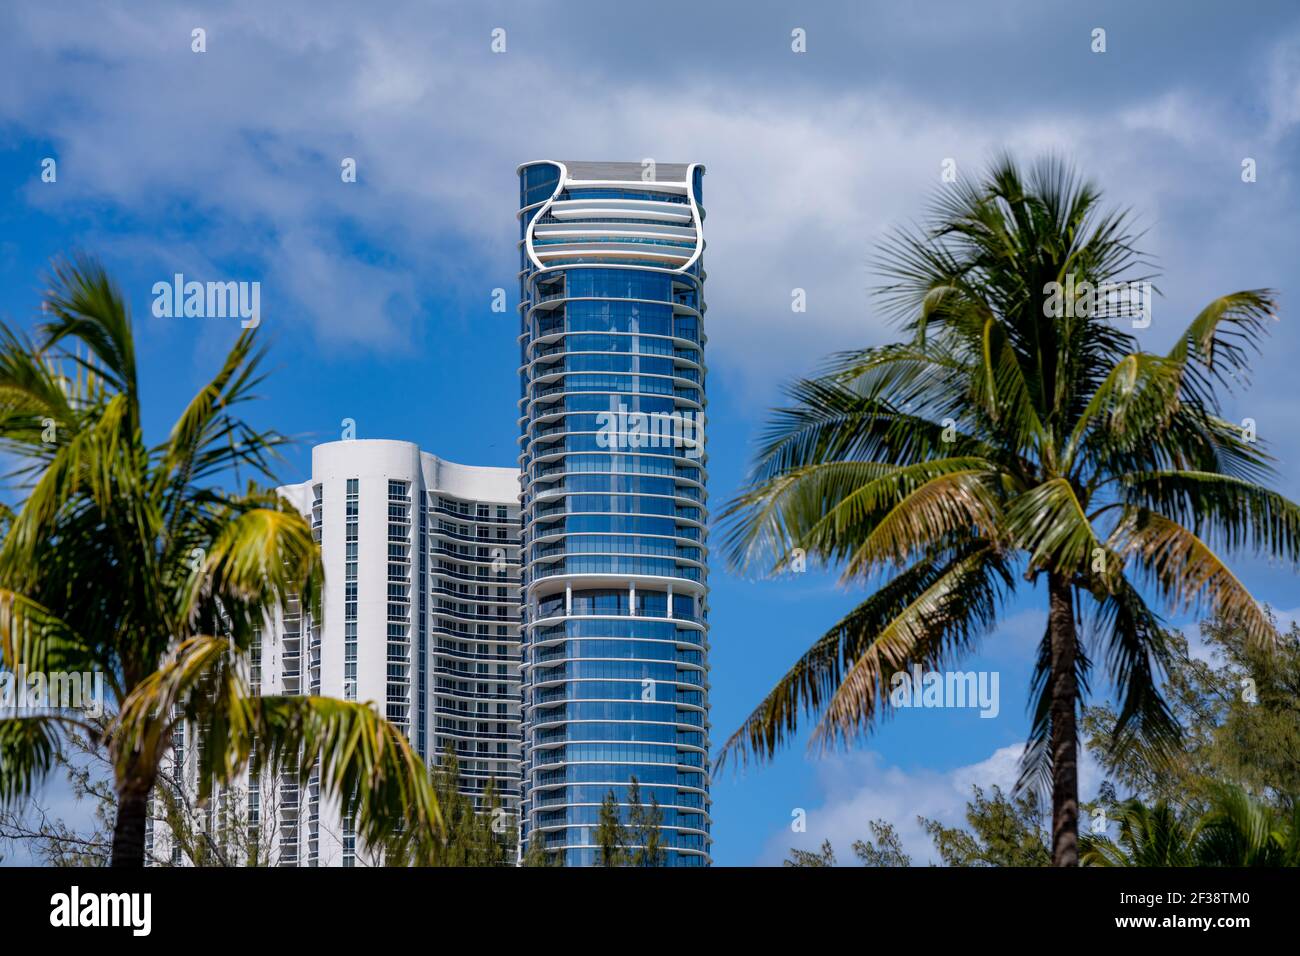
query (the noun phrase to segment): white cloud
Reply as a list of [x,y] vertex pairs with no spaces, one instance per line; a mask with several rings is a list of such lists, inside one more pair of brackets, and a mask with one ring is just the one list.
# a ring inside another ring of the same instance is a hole
[[[906,770],[885,763],[877,752],[863,752],[823,758],[816,762],[816,792],[802,809],[806,810],[807,831],[793,834],[788,826],[769,837],[759,861],[762,865],[777,865],[788,856],[790,848],[817,850],[824,840],[830,839],[840,864],[857,863],[850,847],[855,840],[871,838],[869,821],[882,819],[893,824],[914,866],[941,862],[917,817],[938,820],[948,826],[965,825],[964,813],[974,785],[988,793],[995,784],[1009,794],[1017,780],[1022,744],[1001,747],[980,762],[946,771]],[[1079,753],[1080,798],[1093,798],[1102,778],[1094,759],[1085,752]]]
[[1046,610],[1032,607],[1015,612],[1002,620],[982,646],[985,655],[997,660],[1009,659],[1022,661],[1033,660],[1045,633],[1046,621]]
[[1267,62],[1266,81],[1266,99],[1269,118],[1269,135],[1275,139],[1284,135],[1300,121],[1300,36],[1294,35],[1284,38],[1276,44]]
[[[429,301],[453,288],[482,293],[514,283],[514,165],[543,155],[705,161],[712,364],[732,376],[731,397],[766,402],[776,381],[810,368],[829,351],[882,341],[892,334],[870,305],[868,261],[886,230],[916,215],[939,183],[940,162],[949,157],[972,173],[1000,148],[1028,155],[1051,149],[1073,155],[1121,201],[1160,216],[1150,203],[1195,189],[1195,177],[1177,176],[1210,138],[1227,136],[1228,115],[1178,89],[1137,92],[1126,102],[1055,104],[1049,110],[983,115],[881,78],[828,91],[806,85],[740,84],[704,71],[690,79],[690,95],[665,95],[665,77],[611,69],[610,63],[556,59],[517,36],[507,55],[494,56],[466,39],[478,27],[451,16],[356,19],[350,7],[237,8],[205,13],[209,53],[188,51],[192,13],[166,5],[103,24],[72,8],[13,15],[15,67],[43,80],[20,96],[0,94],[0,118],[53,143],[60,162],[59,189],[29,189],[28,199],[62,211],[101,200],[129,210],[164,242],[197,236],[206,250],[227,249],[262,265],[268,289],[314,322],[324,342],[392,350]],[[1287,46],[1273,67],[1272,116],[1289,122]],[[358,160],[359,183],[345,186],[337,173],[344,155]],[[791,313],[791,289],[807,290],[808,312]],[[392,265],[355,255],[355,242],[378,250]],[[1127,149],[1113,149],[1116,113]]]

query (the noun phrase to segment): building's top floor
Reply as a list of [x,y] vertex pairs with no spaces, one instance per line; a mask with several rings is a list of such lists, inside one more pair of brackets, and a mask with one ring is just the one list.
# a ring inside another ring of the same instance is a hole
[[702,185],[704,170],[703,164],[661,163],[648,159],[641,162],[606,162],[539,160],[518,166],[520,185],[520,266],[522,279],[534,269],[592,263],[657,268],[699,274],[699,260],[704,247],[702,224],[704,219]]
[[312,473],[309,479],[300,483],[282,486],[279,490],[304,512],[310,509],[313,485],[353,478],[414,481],[418,475],[427,491],[440,492],[459,499],[518,506],[519,474],[516,468],[467,465],[449,461],[424,451],[414,442],[382,439],[354,439],[317,444],[312,450]]
[[520,207],[524,208],[549,199],[562,188],[579,192],[620,190],[647,191],[662,194],[660,198],[676,197],[678,201],[690,201],[692,195],[696,204],[702,204],[702,179],[706,168],[700,163],[660,163],[650,158],[637,162],[618,162],[567,160],[535,160],[521,164],[516,171],[520,178]]
[[[648,167],[646,162],[613,162],[561,160],[567,170],[568,178],[573,181],[598,181],[643,182]],[[654,181],[686,183],[691,164],[679,163],[664,163],[654,162]]]

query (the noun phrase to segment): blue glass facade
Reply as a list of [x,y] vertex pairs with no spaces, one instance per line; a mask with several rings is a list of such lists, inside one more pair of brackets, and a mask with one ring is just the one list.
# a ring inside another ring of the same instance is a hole
[[[612,790],[626,813],[629,786],[635,778],[644,802],[658,801],[668,866],[709,864],[709,781],[705,412],[701,166],[680,167],[663,182],[645,181],[633,164],[602,164],[602,175],[583,175],[560,163],[542,162],[520,168],[521,470],[523,516],[522,837],[576,866],[598,863],[595,835],[601,801]],[[628,167],[623,175],[608,175],[611,166]]]

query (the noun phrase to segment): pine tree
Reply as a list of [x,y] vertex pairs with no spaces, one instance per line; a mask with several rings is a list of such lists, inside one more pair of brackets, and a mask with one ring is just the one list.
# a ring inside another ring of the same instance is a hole
[[385,857],[390,865],[409,865],[444,867],[480,867],[513,865],[516,857],[515,821],[500,804],[493,780],[486,785],[480,804],[462,792],[463,783],[456,751],[448,745],[440,762],[430,773],[443,820],[443,830],[431,841],[418,841],[413,845],[399,838],[387,848]]
[[664,866],[666,855],[662,832],[663,813],[656,798],[652,793],[649,809],[642,804],[639,781],[633,775],[629,790],[629,801],[631,805],[629,815],[629,833],[635,849],[631,854],[631,865],[639,867]]
[[564,859],[561,853],[555,852],[548,852],[539,838],[530,840],[521,862],[522,867],[564,867]]
[[598,864],[605,867],[626,865],[628,835],[620,817],[619,805],[612,787],[602,802],[600,810],[596,839],[598,850]]

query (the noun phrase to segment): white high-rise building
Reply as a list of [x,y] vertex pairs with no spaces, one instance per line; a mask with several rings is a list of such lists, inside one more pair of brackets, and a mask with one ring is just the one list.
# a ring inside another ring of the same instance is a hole
[[[407,735],[416,751],[432,765],[449,746],[457,752],[464,792],[480,798],[491,780],[502,808],[517,814],[520,782],[519,630],[519,483],[516,469],[460,465],[445,461],[405,441],[353,440],[322,444],[313,449],[311,479],[279,489],[311,521],[326,571],[321,620],[294,602],[276,611],[252,653],[251,688],[261,694],[311,694],[373,702]],[[214,819],[233,819],[240,834],[252,827],[258,835],[259,857],[280,866],[353,866],[376,862],[357,842],[349,825],[321,796],[315,775],[301,794],[292,766],[277,779],[220,794],[206,813]],[[149,847],[154,858],[181,860],[156,800]],[[196,741],[178,739],[176,753],[187,781],[194,780]],[[211,819],[194,824],[211,829]]]

